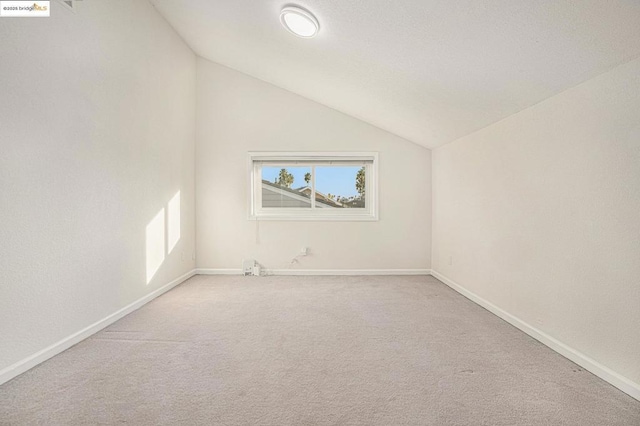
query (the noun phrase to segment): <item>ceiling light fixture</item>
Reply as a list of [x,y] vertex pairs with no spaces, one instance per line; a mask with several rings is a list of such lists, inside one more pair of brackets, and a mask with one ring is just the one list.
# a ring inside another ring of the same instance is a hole
[[308,38],[314,37],[319,32],[319,23],[313,14],[297,6],[288,6],[283,8],[280,14],[280,20],[283,26],[288,30],[299,37]]

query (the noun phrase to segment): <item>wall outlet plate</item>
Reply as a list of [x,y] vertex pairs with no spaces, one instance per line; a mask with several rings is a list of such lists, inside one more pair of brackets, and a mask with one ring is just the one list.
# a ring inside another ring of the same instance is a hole
[[248,275],[253,275],[253,269],[256,263],[254,259],[247,259],[243,260],[242,265],[243,275],[247,276]]

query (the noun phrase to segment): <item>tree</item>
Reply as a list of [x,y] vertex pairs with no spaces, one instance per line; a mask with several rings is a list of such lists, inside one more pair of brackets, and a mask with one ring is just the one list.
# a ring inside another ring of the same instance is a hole
[[360,198],[364,200],[365,194],[366,183],[365,178],[365,167],[363,166],[357,173],[356,178],[356,182],[355,184],[357,192],[360,194]]
[[309,184],[311,180],[311,173],[307,173],[304,175],[304,179],[307,184]]
[[275,181],[275,183],[281,186],[283,186],[287,188],[290,188],[294,181],[294,176],[290,173],[287,171],[288,170],[284,168],[280,170],[278,178]]

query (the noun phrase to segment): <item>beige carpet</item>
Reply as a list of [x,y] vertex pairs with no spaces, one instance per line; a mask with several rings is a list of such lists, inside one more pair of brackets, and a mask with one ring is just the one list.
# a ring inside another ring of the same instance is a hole
[[132,424],[241,425],[640,425],[640,403],[570,362],[453,291],[432,277],[213,277],[197,276],[89,339],[0,387],[0,425]]

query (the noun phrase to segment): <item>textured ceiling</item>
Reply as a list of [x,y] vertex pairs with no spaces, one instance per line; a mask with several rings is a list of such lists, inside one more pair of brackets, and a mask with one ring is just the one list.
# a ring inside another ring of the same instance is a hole
[[640,55],[640,1],[634,0],[486,0],[299,0],[297,4],[313,12],[320,22],[321,31],[313,40],[294,37],[279,24],[279,10],[289,2],[265,0],[150,0],[198,55],[266,81],[358,118],[429,148],[439,146],[484,127]]

